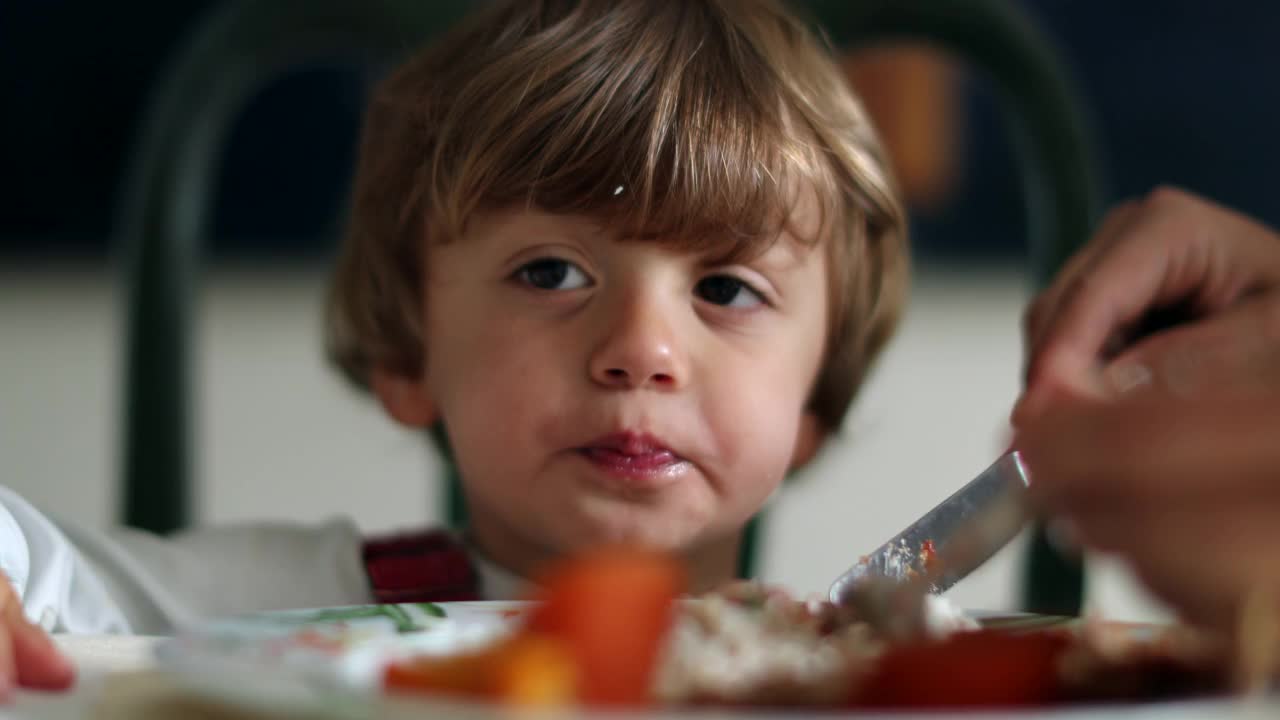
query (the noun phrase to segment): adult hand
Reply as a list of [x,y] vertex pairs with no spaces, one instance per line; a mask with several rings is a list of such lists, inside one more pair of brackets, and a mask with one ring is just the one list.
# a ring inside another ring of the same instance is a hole
[[[1124,555],[1150,587],[1192,619],[1213,624],[1232,623],[1250,593],[1280,592],[1280,235],[1237,213],[1176,189],[1159,189],[1144,199],[1119,206],[1107,216],[1095,237],[1036,300],[1026,315],[1027,388],[1014,411],[1015,443],[1027,459],[1033,478],[1032,494],[1046,513],[1064,519],[1085,544]],[[1192,320],[1141,338],[1133,336],[1149,313],[1177,304]]]
[[[1089,244],[1072,259],[1054,281],[1031,305],[1025,317],[1026,389],[1012,414],[1015,426],[1044,409],[1051,398],[1069,396],[1102,398],[1143,384],[1163,384],[1178,392],[1233,368],[1267,362],[1280,331],[1280,300],[1274,300],[1280,287],[1280,235],[1244,216],[1183,191],[1159,188],[1141,200],[1124,203],[1110,212]],[[1132,343],[1131,334],[1148,313],[1176,304],[1195,321]]]
[[0,700],[9,700],[15,686],[32,689],[51,690],[66,689],[73,684],[75,676],[74,666],[61,653],[46,632],[26,619],[21,602],[7,578],[0,574]]
[[1280,603],[1280,437],[1280,384],[1263,390],[1264,383],[1257,379],[1186,397],[1158,387],[1127,393],[1116,399],[1058,398],[1018,429],[1015,442],[1030,469],[1032,498],[1048,516],[1064,519],[1078,540],[1087,546],[1117,553],[1127,559],[1143,582],[1192,621],[1231,630],[1244,604],[1254,593]]

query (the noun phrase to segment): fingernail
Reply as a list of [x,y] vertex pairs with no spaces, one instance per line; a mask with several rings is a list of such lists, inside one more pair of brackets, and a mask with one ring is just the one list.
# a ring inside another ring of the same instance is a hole
[[1107,385],[1113,393],[1122,395],[1134,392],[1152,385],[1154,377],[1149,367],[1139,363],[1124,363],[1110,366],[1104,372],[1104,377]]

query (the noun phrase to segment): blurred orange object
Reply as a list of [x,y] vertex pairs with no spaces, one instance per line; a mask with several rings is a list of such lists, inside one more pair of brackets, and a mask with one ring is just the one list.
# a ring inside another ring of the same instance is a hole
[[631,706],[651,703],[651,681],[674,616],[674,604],[685,588],[685,575],[681,564],[673,557],[632,547],[613,546],[595,549],[554,568],[542,579],[539,605],[531,618],[530,629],[563,640],[580,672],[580,701],[590,705]]
[[410,691],[457,695],[523,706],[568,705],[640,706],[651,703],[651,684],[661,650],[674,617],[674,603],[686,588],[684,570],[675,557],[630,547],[611,546],[590,551],[554,566],[544,577],[530,621],[511,636],[481,650],[458,655],[415,658],[390,665],[384,673],[384,686],[391,691]]
[[960,73],[957,65],[946,56],[927,46],[904,44],[862,48],[844,58],[843,66],[852,85],[858,92],[886,147],[901,189],[910,205],[927,208],[939,206],[954,189],[960,162],[960,145],[965,132],[959,84]]
[[563,641],[536,633],[520,632],[478,652],[444,657],[425,656],[389,665],[384,676],[385,687],[392,691],[426,692],[445,695],[456,695],[527,707],[563,706],[574,703],[577,696],[577,668]]
[[852,704],[857,707],[904,708],[1010,707],[1044,705],[1059,699],[1062,685],[1057,672],[1057,662],[1072,641],[1067,634],[1054,632],[1038,632],[1017,634],[995,629],[959,633],[940,641],[929,641],[890,648],[867,677],[858,682]]

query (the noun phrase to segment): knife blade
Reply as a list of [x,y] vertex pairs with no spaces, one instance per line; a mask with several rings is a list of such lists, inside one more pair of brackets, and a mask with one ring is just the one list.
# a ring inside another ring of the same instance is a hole
[[835,580],[829,590],[830,600],[838,605],[851,602],[855,587],[873,578],[901,581],[926,579],[931,593],[943,592],[977,568],[1014,538],[1029,519],[1025,498],[1029,475],[1017,451],[1006,453],[972,480],[880,547],[863,557]]

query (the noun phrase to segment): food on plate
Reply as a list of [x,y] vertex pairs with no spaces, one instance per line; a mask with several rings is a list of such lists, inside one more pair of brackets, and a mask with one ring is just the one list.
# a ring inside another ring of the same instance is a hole
[[1135,635],[1135,629],[1093,622],[1080,629],[1062,628],[1024,632],[990,629],[956,633],[941,640],[931,639],[888,647],[867,674],[861,676],[849,698],[853,706],[872,708],[1017,707],[1093,702],[1131,702],[1198,696],[1221,692],[1227,687],[1221,648],[1208,636],[1188,628],[1142,629],[1154,633],[1145,639]]
[[589,553],[553,569],[540,583],[539,603],[526,630],[560,639],[578,667],[580,700],[590,705],[638,705],[648,701],[654,672],[674,615],[675,601],[684,590],[685,578],[682,567],[670,557],[626,547],[606,547]]
[[[783,590],[741,581],[713,593],[680,601],[657,672],[653,695],[657,701],[672,704],[710,703],[788,705],[825,705],[843,703],[850,692],[852,678],[869,671],[885,649],[885,641],[848,609],[820,600],[796,600]],[[931,596],[927,605],[928,629],[939,638],[956,631],[977,629],[977,624],[957,611],[945,599]]]
[[839,708],[1029,706],[1078,702],[1142,700],[1225,692],[1229,686],[1230,648],[1215,637],[1183,626],[1127,628],[1101,622],[1045,629],[982,628],[939,598],[930,598],[929,636],[909,642],[889,642],[848,610],[824,601],[804,601],[756,583],[739,583],[699,597],[682,597],[684,575],[674,558],[631,548],[610,547],[570,560],[543,578],[537,604],[527,619],[487,648],[463,654],[394,661],[384,672],[388,690],[457,695],[519,705],[573,704],[620,707],[712,705]]
[[849,695],[850,704],[867,707],[1024,706],[1050,703],[1057,696],[1059,684],[1055,669],[1056,663],[1068,644],[1068,637],[1060,633],[1032,633],[1018,635],[1000,631],[981,630],[959,633],[942,640],[931,640],[888,647],[856,681],[856,688]]
[[[445,657],[422,657],[389,665],[384,677],[387,689],[439,692],[516,704],[578,703],[596,706],[639,706],[650,702],[654,674],[685,582],[682,566],[665,555],[624,547],[609,546],[589,552],[553,569],[539,584],[538,604],[526,621],[515,633],[478,652]],[[552,669],[538,668],[530,661],[534,652],[543,655]],[[524,671],[538,676],[529,678],[516,677]]]
[[563,641],[558,638],[534,632],[512,634],[485,648],[448,657],[422,656],[389,665],[384,676],[385,688],[395,691],[431,689],[443,693],[496,701],[526,707],[567,705],[578,701],[579,681],[578,664]]

